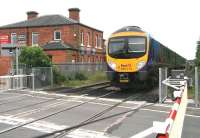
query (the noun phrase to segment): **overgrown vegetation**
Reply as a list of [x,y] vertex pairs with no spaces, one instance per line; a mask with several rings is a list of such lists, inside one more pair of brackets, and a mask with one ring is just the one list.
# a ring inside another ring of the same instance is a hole
[[[106,74],[103,72],[86,72],[88,71],[82,72],[72,72],[67,75],[61,74],[57,67],[53,67],[53,72],[54,84],[63,85],[72,87],[75,86],[79,86],[88,84],[95,83],[99,81],[103,81],[106,80]],[[26,66],[30,68],[35,67],[51,67],[52,65],[52,64],[49,58],[43,50],[42,48],[38,47],[24,47],[21,52],[21,53],[19,57],[19,61],[21,64],[25,64]]]
[[63,82],[67,81],[66,80],[65,76],[64,76],[60,73],[56,67],[54,67],[53,70],[53,77],[54,81],[53,79],[54,83],[55,84],[61,85]]
[[199,68],[200,64],[200,41],[197,41],[197,46],[196,53],[196,57],[195,62],[196,66],[198,66]]
[[64,83],[65,86],[76,87],[85,85],[99,82],[107,80],[107,78],[105,72],[97,71],[99,72],[92,72],[94,73],[88,72],[75,72],[75,74],[73,75],[69,75],[71,76],[66,77],[66,81]]
[[45,53],[42,48],[38,47],[24,47],[21,52],[20,56],[19,57],[19,62],[22,64],[26,64],[27,67],[48,67],[52,66],[52,64],[49,58]]

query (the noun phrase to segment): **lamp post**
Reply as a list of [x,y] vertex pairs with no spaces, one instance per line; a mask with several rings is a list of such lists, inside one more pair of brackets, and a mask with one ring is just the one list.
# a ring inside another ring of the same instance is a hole
[[19,67],[18,54],[18,47],[16,45],[16,75],[20,74],[19,73]]

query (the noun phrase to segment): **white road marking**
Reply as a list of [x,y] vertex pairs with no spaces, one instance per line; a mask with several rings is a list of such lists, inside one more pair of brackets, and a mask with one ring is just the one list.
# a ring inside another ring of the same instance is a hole
[[130,109],[133,110],[133,111],[125,113],[123,116],[118,118],[115,122],[110,125],[105,129],[104,128],[104,133],[111,133],[115,127],[119,126],[126,118],[132,114],[133,114],[134,110],[134,109],[138,109],[143,106],[144,106],[146,102],[144,102],[140,104],[133,108]]
[[33,109],[31,109],[27,111],[21,112],[14,115],[11,117],[22,117],[37,113],[43,111],[48,110],[55,107],[62,105],[66,103],[65,101],[58,101],[60,102],[53,103],[49,105],[46,105],[46,106]]
[[2,98],[0,100],[1,101],[12,99],[23,97],[26,95],[17,95],[19,96],[15,96]]
[[[54,96],[68,97],[72,97],[77,98],[82,96],[70,96],[63,94],[52,94],[54,93],[49,94],[48,92],[42,91],[37,91],[39,92],[33,91],[22,90],[20,91],[24,91],[35,94],[35,93]],[[105,101],[116,102],[120,102],[123,100],[114,99],[100,98],[99,100]],[[156,110],[144,108],[143,108],[139,110],[143,110],[164,113],[169,113],[168,111]],[[124,103],[133,104],[139,104],[145,101],[128,101]],[[161,104],[154,104],[154,106],[163,107],[171,108],[171,105]],[[54,98],[50,98],[39,96],[27,94],[23,94],[25,95],[35,97],[46,99],[52,99]],[[91,104],[95,104],[108,106],[112,106],[113,105],[102,103],[88,102]],[[193,115],[189,114],[186,114],[186,116],[194,117],[196,118],[200,118],[200,116]],[[121,108],[132,109],[132,107],[121,106],[117,106]],[[95,99],[94,97],[90,97],[84,96],[84,99]],[[186,108],[199,110],[200,108],[188,107]],[[74,102],[82,102],[80,103],[84,102],[79,100],[74,100]],[[63,99],[58,99],[61,100],[65,100]],[[147,104],[151,104],[153,103],[149,103]]]
[[[71,126],[62,125],[58,125],[51,122],[42,121],[38,121],[24,126],[23,127],[38,131],[40,132],[49,133],[60,130],[70,127]],[[99,132],[90,130],[82,129],[77,129],[71,132],[66,135],[67,137],[76,138],[117,138],[117,137],[105,135],[104,134],[103,132]],[[31,118],[29,119],[15,118],[7,116],[0,116],[0,123],[12,125],[19,125],[30,121],[34,119]]]
[[[165,107],[170,108],[172,107],[172,105],[162,104],[155,104],[155,106],[161,107]],[[189,109],[200,110],[200,108],[192,107],[187,107],[187,109]]]
[[136,135],[129,137],[132,138],[143,138],[153,133],[153,127],[151,127],[143,131],[138,133]]
[[[156,110],[150,109],[144,108],[146,109],[142,108],[144,109],[139,109],[142,110],[149,111],[162,113],[169,114],[169,111]],[[197,118],[200,118],[200,116],[188,114],[185,114],[185,116]]]
[[78,99],[79,97],[79,99],[84,97],[86,95],[81,95],[83,96],[79,96],[78,98],[77,97],[72,99],[64,100],[65,99],[60,100],[62,99],[58,99],[57,98],[58,102],[55,102],[48,105],[46,105],[42,107],[31,109],[27,111],[21,112],[14,115],[10,115],[10,116],[15,117],[22,117],[37,113],[43,111],[48,110],[54,108],[58,106],[61,106],[67,103],[72,102],[77,102],[76,99]]

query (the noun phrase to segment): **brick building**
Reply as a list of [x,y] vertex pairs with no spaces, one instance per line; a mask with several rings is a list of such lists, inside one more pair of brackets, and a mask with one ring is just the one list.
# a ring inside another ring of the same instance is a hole
[[0,40],[2,36],[8,36],[10,43],[8,44],[1,44],[1,54],[0,52],[1,57],[11,56],[15,47],[18,46],[38,46],[42,47],[47,54],[52,60],[53,63],[79,62],[105,62],[105,50],[103,37],[103,33],[102,31],[80,23],[80,14],[79,16],[80,10],[77,8],[70,8],[69,11],[69,18],[61,15],[54,15],[38,16],[38,13],[34,11],[27,12],[27,20],[20,22],[2,26],[0,28]]

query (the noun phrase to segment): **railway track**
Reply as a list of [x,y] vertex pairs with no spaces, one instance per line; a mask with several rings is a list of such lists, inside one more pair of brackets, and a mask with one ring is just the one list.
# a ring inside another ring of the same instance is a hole
[[[98,91],[104,90],[104,94],[89,100],[81,102],[81,103],[73,105],[69,107],[63,108],[60,110],[51,113],[45,116],[40,117],[30,121],[5,129],[0,131],[0,135],[9,132],[27,125],[30,124],[34,123],[38,121],[46,119],[59,114],[65,112],[72,110],[72,109],[80,107],[85,104],[94,102],[102,98],[108,97],[117,93],[118,93],[118,91],[110,90],[105,91],[105,90],[105,88],[110,87],[108,84],[100,85],[95,86],[95,85],[82,88],[78,88],[76,92],[74,88],[71,92],[68,89],[67,94],[68,96],[74,94],[72,95],[76,94],[79,95],[79,98],[66,99],[62,97],[53,98],[51,99],[40,102],[33,104],[27,105],[13,109],[12,109],[5,111],[0,112],[2,114],[27,108],[32,107],[50,102],[55,102],[53,103],[47,106],[41,107],[23,112],[17,114],[11,117],[23,117],[28,115],[35,114],[39,112],[51,109],[57,106],[63,105],[64,104],[69,103],[74,100],[75,101],[78,99],[84,98],[88,93],[94,93]],[[87,125],[104,120],[117,116],[119,116],[125,114],[129,114],[134,112],[146,106],[145,103],[140,105],[137,107],[127,111],[115,114],[109,115],[111,116],[101,117],[104,115],[115,108],[128,101],[136,99],[141,96],[144,95],[140,92],[138,92],[126,97],[121,101],[95,114],[93,114],[88,118],[82,121],[76,125],[66,128],[62,130],[47,134],[37,137],[38,138],[46,137],[57,134],[56,135],[56,137],[62,137],[71,131],[80,127]],[[57,102],[53,101],[57,100],[61,100]],[[64,91],[60,92],[63,93],[63,92]]]
[[[109,87],[110,85],[106,83],[102,83],[98,84],[95,84],[78,88],[75,88],[70,91],[68,90],[67,96],[74,95],[84,96],[86,92],[87,93],[96,92],[105,88]],[[70,99],[68,100],[65,99],[65,97],[61,97],[63,96],[60,97],[52,98],[48,100],[43,101],[36,103],[23,106],[12,109],[11,109],[4,111],[0,111],[0,114],[8,113],[13,111],[20,110],[25,108],[32,107],[39,105],[40,105],[54,101],[63,100],[63,105],[65,101],[66,102],[71,100]],[[35,113],[37,110],[37,112],[42,111],[41,107],[37,108],[39,109],[34,109]],[[55,108],[55,103],[52,103],[52,104],[46,107],[46,108],[51,109],[48,107],[54,106]],[[96,86],[101,86],[103,87],[99,87],[95,89],[89,89],[87,88],[91,88]],[[5,104],[12,103],[17,101],[12,101],[14,102],[5,102]],[[61,105],[61,101],[60,103],[59,101],[57,105]],[[23,97],[24,95],[22,96],[17,96],[14,98],[19,97]],[[27,111],[27,112],[31,112],[34,110],[29,110],[31,111]],[[34,92],[33,94],[35,95]],[[11,98],[6,98],[9,99]],[[82,90],[80,89],[82,88]],[[21,99],[20,101],[22,101]],[[1,102],[0,104],[1,106]],[[63,91],[62,92],[63,94]],[[105,92],[106,94],[106,91]]]
[[133,113],[134,112],[138,111],[140,109],[154,104],[154,103],[145,105],[147,104],[145,102],[134,108],[126,111],[114,114],[108,116],[102,117],[104,115],[115,108],[124,103],[128,101],[129,100],[134,99],[142,95],[139,92],[138,94],[134,94],[115,104],[97,113],[92,115],[92,116],[81,122],[76,125],[60,130],[47,134],[46,134],[39,136],[33,138],[43,138],[48,137],[53,135],[54,137],[55,138],[60,138],[64,137],[64,136],[72,131],[72,130],[77,129],[81,127],[95,123],[118,116],[126,114],[125,115],[127,116]]

